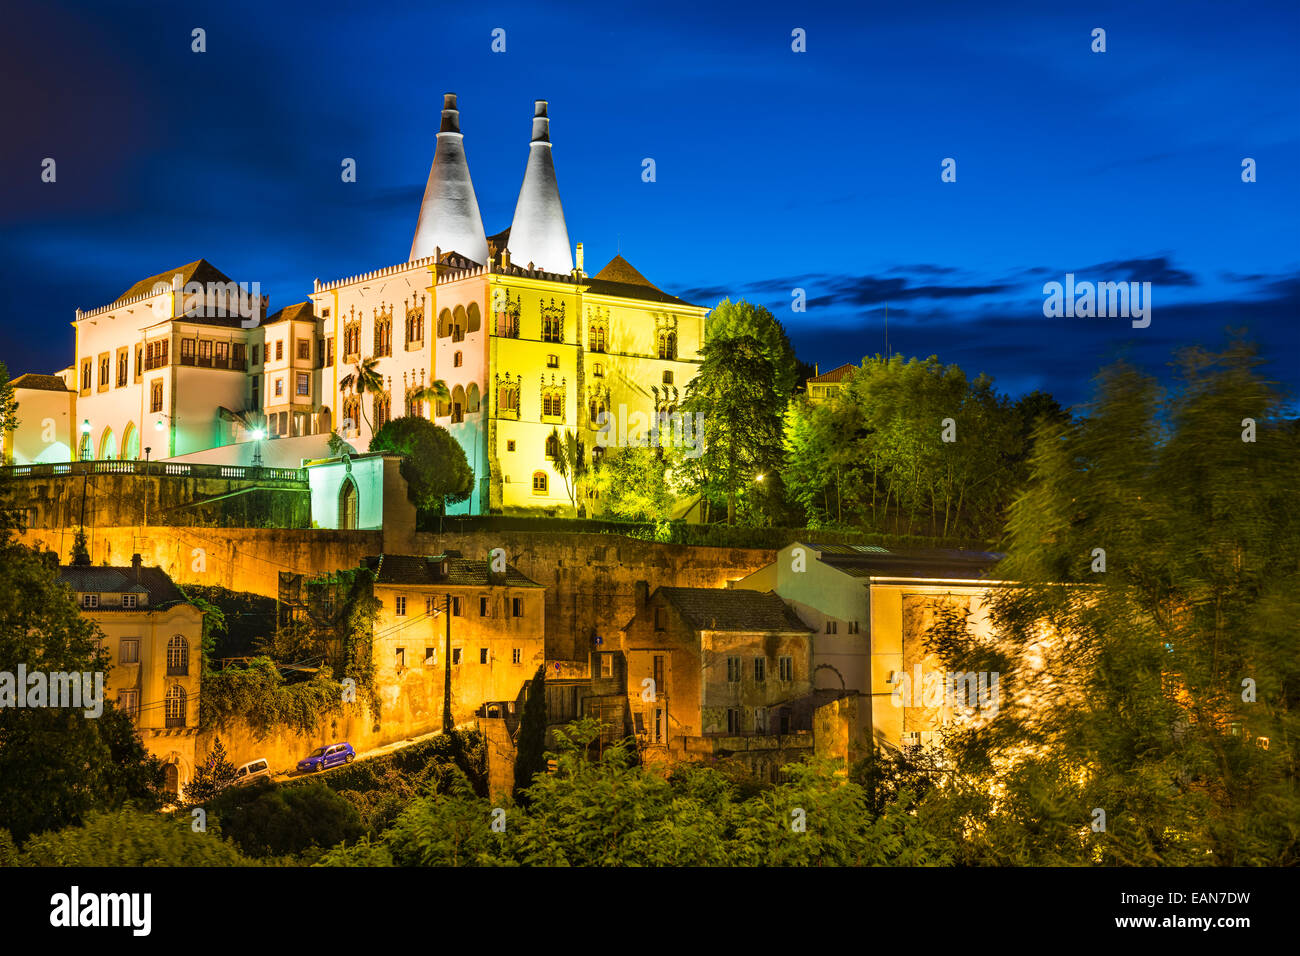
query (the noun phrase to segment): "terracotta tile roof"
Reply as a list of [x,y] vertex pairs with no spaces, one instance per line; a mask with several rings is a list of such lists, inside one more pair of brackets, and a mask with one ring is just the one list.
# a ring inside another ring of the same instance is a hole
[[263,324],[268,325],[276,322],[290,320],[314,320],[313,303],[306,301],[283,307],[267,318]]
[[222,273],[204,259],[200,259],[137,282],[119,297],[116,302],[153,292],[154,287],[161,283],[171,287],[175,275],[180,274],[184,285],[193,282],[205,283],[210,282],[230,283],[231,279]]
[[809,379],[808,382],[817,384],[836,383],[840,382],[853,372],[858,367],[847,363],[832,370]]
[[811,633],[809,629],[774,591],[763,593],[734,589],[660,587],[654,592],[677,609],[695,630],[756,632]]
[[691,304],[656,287],[620,255],[616,255],[599,273],[587,280],[589,291],[598,294],[684,305]]
[[[515,587],[544,587],[525,576],[508,563],[504,580],[493,581],[489,580],[487,559],[477,560],[463,558],[459,552],[450,551],[445,555],[400,555],[388,554],[366,557],[365,564],[375,573],[377,585],[452,586],[486,587],[494,584]],[[447,565],[446,577],[441,574],[441,564],[445,557]]]
[[70,391],[62,378],[56,375],[49,375],[33,373],[25,373],[12,380],[13,388],[22,388],[36,390],[61,391]]
[[966,551],[954,549],[888,549],[877,546],[804,543],[800,544],[817,553],[821,562],[852,577],[890,577],[928,579],[978,580],[985,577],[1003,556],[993,552]]
[[[189,603],[184,594],[161,568],[142,565],[138,568],[130,567],[83,565],[64,565],[59,568],[59,578],[75,592],[148,594],[147,609],[159,609],[182,603]],[[98,610],[112,610],[101,606]]]

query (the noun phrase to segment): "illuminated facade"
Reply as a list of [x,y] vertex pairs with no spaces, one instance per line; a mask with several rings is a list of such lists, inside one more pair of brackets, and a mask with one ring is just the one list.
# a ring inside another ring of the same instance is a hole
[[[510,228],[485,237],[467,161],[455,95],[448,93],[409,261],[315,285],[308,299],[266,316],[266,299],[244,290],[204,260],[143,280],[110,305],[77,315],[75,361],[62,376],[74,393],[73,434],[60,437],[75,459],[174,458],[249,440],[256,428],[272,439],[321,435],[319,455],[331,430],[364,453],[374,432],[391,418],[419,414],[448,429],[462,447],[477,479],[469,500],[449,509],[454,513],[537,510],[564,514],[600,504],[585,500],[556,466],[555,433],[575,433],[589,462],[604,451],[595,440],[602,414],[619,422],[612,434],[644,435],[654,414],[676,411],[699,365],[707,311],[658,289],[619,255],[593,276],[585,273],[581,243],[571,252],[553,162],[546,102],[536,101],[525,174]],[[12,462],[52,461],[47,445],[24,433]],[[380,388],[357,389],[357,368],[372,358]],[[435,400],[434,382],[445,382],[449,397]],[[20,430],[40,425],[23,419]]]

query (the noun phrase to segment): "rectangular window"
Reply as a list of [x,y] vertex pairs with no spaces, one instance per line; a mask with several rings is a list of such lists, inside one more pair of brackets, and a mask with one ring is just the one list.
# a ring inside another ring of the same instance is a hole
[[127,384],[128,374],[128,356],[126,350],[119,350],[117,361],[117,376],[116,387],[123,387]]
[[848,622],[847,633],[852,634],[859,634],[859,623],[856,619]]
[[559,368],[559,359],[558,355],[552,354],[548,354],[547,359],[547,367],[554,368]]
[[613,678],[613,667],[614,655],[611,653],[602,653],[600,656],[600,674],[601,678]]
[[519,648],[512,648],[512,664],[517,665],[522,664],[522,650]]
[[261,348],[260,344],[254,344],[252,347],[252,359],[251,364],[255,366],[261,364]]
[[230,343],[224,342],[220,342],[215,344],[215,367],[224,369],[230,367],[229,357],[230,347]]
[[666,629],[667,617],[667,609],[661,606],[654,609],[654,627],[656,631],[662,631]]
[[283,395],[283,386],[284,382],[283,378],[277,378],[275,381],[274,392],[275,396],[279,397]]
[[398,616],[406,616],[406,596],[395,596],[395,614]]
[[480,648],[480,664],[487,664],[489,660],[488,648]]
[[507,452],[514,452],[516,449],[516,445],[515,440],[507,440]]
[[461,598],[457,596],[452,598],[452,614],[457,617],[462,616],[462,611]]
[[837,634],[837,622],[829,619],[826,621],[825,632],[827,634]]
[[453,666],[458,666],[461,664],[462,654],[462,648],[452,648],[452,662]]
[[793,672],[793,658],[789,656],[783,656],[778,659],[779,669],[779,679],[783,681],[790,681],[794,679]]
[[161,379],[153,382],[151,386],[151,412],[161,412],[163,409],[163,382]]
[[232,350],[232,368],[239,370],[246,370],[247,365],[246,360],[246,343],[233,343]]
[[435,612],[435,598],[429,595],[426,599],[426,605],[425,616],[432,616]]
[[82,595],[82,604],[83,608],[98,608],[99,598],[98,594],[88,593]]
[[765,682],[766,676],[766,659],[762,657],[756,657],[754,660],[754,678],[756,683],[761,683]]
[[766,732],[767,722],[767,713],[765,708],[756,708],[754,712],[754,728],[755,732],[761,734]]
[[656,695],[661,696],[666,692],[666,661],[664,655],[654,655],[653,658],[652,672],[654,684],[654,690]]
[[727,679],[729,683],[736,683],[741,680],[742,662],[740,657],[727,657]]
[[212,367],[213,343],[209,340],[200,340],[198,346],[198,365],[204,367]]
[[523,616],[523,598],[512,598],[512,607],[513,617],[519,618]]
[[664,370],[662,380],[663,384],[673,384],[673,372],[670,370]]
[[334,339],[331,337],[326,339],[326,355],[324,364],[332,367],[334,363]]
[[654,738],[656,743],[662,743],[663,739],[663,712],[662,708],[656,708],[655,714]]
[[399,647],[395,649],[395,666],[399,671],[405,667],[405,651],[404,647]]
[[309,396],[310,392],[309,377],[309,373],[303,372],[297,373],[296,392],[297,396]]
[[480,617],[487,617],[489,610],[489,597],[480,597]]
[[182,365],[195,365],[195,339],[181,339],[181,350],[180,361]]
[[276,360],[279,361],[283,359],[284,345],[284,340],[277,340],[275,344],[276,348]]
[[135,359],[134,380],[137,382],[141,379],[143,372],[144,351],[143,346],[136,346],[135,355]]
[[727,733],[733,735],[742,733],[741,711],[737,708],[727,708]]
[[120,645],[120,663],[127,664],[139,662],[139,639],[123,639]]
[[82,392],[88,392],[92,386],[92,381],[91,360],[87,359],[82,362],[81,387]]
[[133,720],[138,717],[138,690],[123,690],[119,691],[117,700],[119,708]]
[[122,597],[122,607],[125,609],[133,609],[137,607],[138,597],[136,594],[124,594]]
[[310,360],[311,354],[311,344],[310,339],[297,339],[297,358],[300,360]]
[[436,664],[436,648],[431,646],[425,648],[424,657],[424,662],[426,666],[428,666]]

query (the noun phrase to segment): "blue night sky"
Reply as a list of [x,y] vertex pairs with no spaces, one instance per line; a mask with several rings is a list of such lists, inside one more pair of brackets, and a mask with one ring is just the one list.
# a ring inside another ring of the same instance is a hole
[[[259,281],[274,309],[304,299],[312,284],[406,260],[446,91],[458,92],[467,155],[488,234],[508,227],[525,166],[533,98],[549,99],[554,154],[571,241],[584,243],[588,273],[619,252],[660,287],[705,305],[742,296],[769,306],[786,325],[801,358],[824,369],[882,351],[885,303],[892,349],[987,372],[1010,394],[1043,387],[1068,404],[1085,399],[1095,370],[1122,354],[1159,373],[1177,345],[1222,343],[1225,326],[1246,326],[1262,346],[1272,374],[1297,390],[1300,352],[1300,4],[1167,2],[804,6],[800,4],[382,4],[71,4],[54,1],[8,12],[0,216],[0,355],[13,373],[56,370],[72,362],[72,312],[109,303],[139,279],[203,257],[240,282]],[[1070,273],[1096,281],[1152,281],[1153,319],[1145,330],[1121,318],[1044,318],[1042,285]],[[191,53],[191,29],[207,29],[207,53]],[[342,158],[357,159],[358,183],[341,182]],[[1090,52],[1092,28],[1106,28],[1107,53]],[[957,183],[939,181],[943,158],[957,159]],[[39,181],[44,157],[57,159],[57,183]],[[1258,161],[1258,182],[1241,182],[1242,158]],[[793,288],[807,289],[808,311],[791,313]],[[807,53],[791,52],[793,28],[807,30]],[[506,29],[506,53],[491,52],[491,30]],[[643,158],[656,160],[657,182],[641,181]]]

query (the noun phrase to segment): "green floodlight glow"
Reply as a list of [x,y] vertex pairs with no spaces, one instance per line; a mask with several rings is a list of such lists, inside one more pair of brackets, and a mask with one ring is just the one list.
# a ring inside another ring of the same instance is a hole
[[160,432],[164,430],[164,425],[162,419],[158,419],[155,424],[155,429]]
[[256,441],[262,441],[265,437],[265,430],[260,428],[252,430],[251,437]]
[[88,419],[84,419],[81,428],[81,433],[84,435],[89,435],[91,431],[91,425]]

